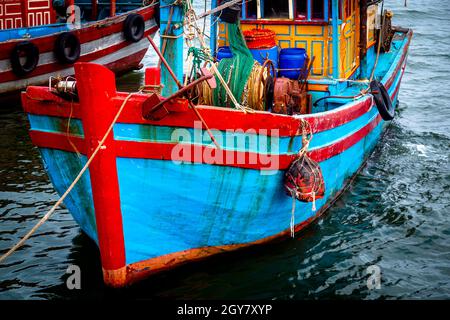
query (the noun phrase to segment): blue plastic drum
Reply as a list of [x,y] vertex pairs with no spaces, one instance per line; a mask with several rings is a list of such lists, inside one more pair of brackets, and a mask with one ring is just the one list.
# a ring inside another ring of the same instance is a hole
[[267,59],[271,60],[276,68],[278,68],[278,46],[274,46],[274,47],[267,49],[250,49],[251,52],[255,60],[256,60],[262,65],[265,61]]
[[217,53],[217,61],[219,61],[224,58],[232,58],[233,56],[233,55],[229,46],[221,46],[223,47],[219,47]]
[[307,58],[306,50],[303,48],[285,48],[280,51],[279,64],[279,68],[280,70],[278,75],[281,77],[285,77],[290,79],[297,80],[299,77],[301,72],[301,68],[303,68]]

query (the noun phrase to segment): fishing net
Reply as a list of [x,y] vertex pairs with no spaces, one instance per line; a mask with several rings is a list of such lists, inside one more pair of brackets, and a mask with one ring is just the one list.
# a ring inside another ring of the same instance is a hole
[[[219,62],[218,67],[219,72],[225,80],[234,96],[238,101],[241,99],[249,77],[252,71],[254,64],[254,59],[250,51],[247,46],[241,30],[239,22],[235,23],[227,23],[227,29],[229,44],[233,57],[231,58],[224,58]],[[225,89],[216,76],[217,87],[213,90],[212,97],[213,105],[226,107],[231,105]]]
[[307,154],[308,147],[312,137],[312,130],[310,124],[303,119],[298,130],[302,132],[302,147],[296,158],[291,164],[285,174],[284,185],[287,194],[298,199],[299,201],[308,202],[313,202],[313,209],[315,212],[315,200],[318,199],[323,198],[325,193],[325,184],[321,169],[318,163],[311,159]]
[[289,195],[295,196],[299,200],[305,202],[314,202],[316,199],[323,198],[325,191],[325,186],[324,181],[320,167],[317,162],[308,157],[305,153],[294,161],[286,172],[284,185],[287,193]]

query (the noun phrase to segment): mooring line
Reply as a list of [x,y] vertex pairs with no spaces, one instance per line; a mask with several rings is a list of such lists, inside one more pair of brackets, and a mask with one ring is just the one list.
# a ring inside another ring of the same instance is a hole
[[103,145],[118,119],[124,108],[126,104],[133,94],[134,93],[130,93],[125,99],[122,104],[112,122],[105,134],[92,154],[86,163],[72,183],[69,187],[56,203],[53,206],[40,220],[20,241],[13,246],[10,250],[0,257],[0,264],[8,257],[24,244],[33,234],[38,228],[48,220],[63,201],[75,186],[81,178],[84,173],[88,168],[95,157],[100,150],[107,147],[103,146]]

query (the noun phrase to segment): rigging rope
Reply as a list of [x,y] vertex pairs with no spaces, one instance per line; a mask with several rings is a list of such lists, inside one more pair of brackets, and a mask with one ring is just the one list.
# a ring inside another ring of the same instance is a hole
[[105,148],[104,144],[108,136],[111,132],[113,128],[124,108],[126,104],[133,94],[134,93],[130,93],[124,100],[112,122],[107,130],[105,134],[92,154],[77,176],[68,188],[55,204],[52,207],[24,237],[18,242],[9,250],[4,254],[0,258],[0,264],[2,262],[19,248],[35,233],[38,228],[48,220],[72,190],[79,181],[92,162],[99,151]]

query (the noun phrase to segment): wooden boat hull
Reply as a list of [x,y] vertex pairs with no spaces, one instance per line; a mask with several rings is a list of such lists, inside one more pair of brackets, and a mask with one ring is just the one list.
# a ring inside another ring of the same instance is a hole
[[[154,273],[191,261],[202,259],[215,254],[289,237],[292,200],[283,190],[283,175],[301,146],[300,117],[309,122],[314,133],[309,150],[310,157],[319,162],[325,180],[326,196],[316,201],[316,211],[312,211],[312,203],[295,202],[295,230],[300,230],[316,219],[334,202],[374,149],[386,124],[381,118],[371,96],[366,96],[334,110],[303,116],[287,116],[261,112],[244,114],[240,111],[217,107],[199,106],[198,110],[225,149],[215,152],[209,137],[195,124],[196,118],[192,112],[173,113],[158,122],[145,120],[141,113],[142,103],[149,97],[143,94],[135,94],[127,103],[105,144],[106,148],[100,152],[90,166],[89,170],[64,203],[82,228],[100,247],[105,284],[116,287],[127,285]],[[76,64],[75,71],[79,85],[80,103],[70,103],[52,94],[45,88],[30,87],[22,96],[24,108],[28,115],[31,127],[30,133],[33,143],[39,147],[47,171],[58,193],[65,191],[94,150],[127,95],[116,92],[113,74],[97,64]],[[398,45],[402,45],[382,79],[394,104],[396,104],[412,31]]]
[[[145,37],[153,34],[159,29],[153,17],[155,9],[151,6],[132,11],[142,15],[145,22],[145,30],[144,37],[138,42],[126,41],[123,34],[123,22],[127,15],[120,15],[84,25],[80,28],[72,31],[79,39],[81,48],[80,62],[92,62],[104,65],[114,72],[120,74],[140,67],[140,63],[148,48],[148,41]],[[25,41],[22,39],[0,42],[0,97],[5,97],[13,95],[31,85],[46,85],[50,76],[64,76],[74,75],[73,64],[63,64],[57,61],[53,52],[55,40],[59,34],[67,29],[60,26],[48,26],[47,29],[55,29],[54,32],[28,40],[36,45],[39,50],[39,61],[35,70],[24,76],[18,76],[11,71],[10,53],[18,42]]]

